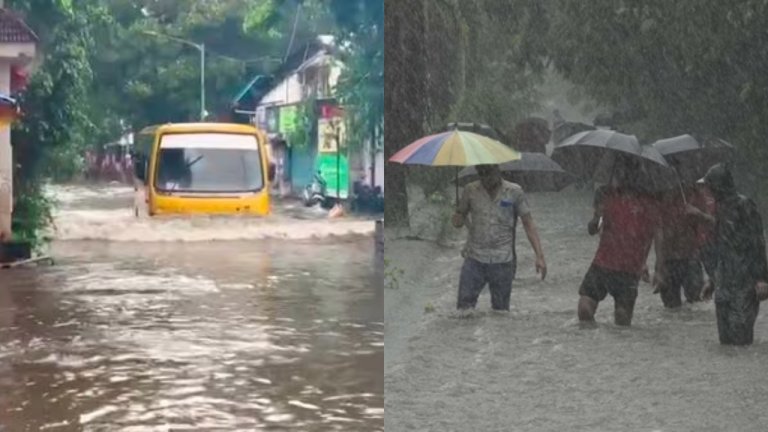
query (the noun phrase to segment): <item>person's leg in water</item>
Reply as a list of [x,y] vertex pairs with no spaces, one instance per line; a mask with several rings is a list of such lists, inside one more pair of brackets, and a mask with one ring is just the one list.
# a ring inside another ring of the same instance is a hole
[[513,261],[509,263],[488,264],[486,274],[491,295],[491,305],[493,310],[498,311],[509,311],[510,307],[510,301],[512,286],[515,274],[515,265]]
[[697,302],[702,300],[702,294],[704,283],[704,274],[700,261],[693,259],[686,261],[686,270],[682,281],[683,289],[687,303],[692,303]]
[[682,282],[680,260],[668,260],[663,263],[666,270],[664,279],[660,281],[659,288],[659,293],[662,301],[665,307],[671,309],[680,308],[682,305],[681,288]]
[[603,300],[607,294],[607,290],[604,283],[604,270],[594,265],[592,265],[587,272],[579,289],[579,293],[580,297],[578,302],[577,313],[580,323],[585,324],[595,324],[594,316],[596,312],[599,302]]
[[630,326],[632,321],[634,308],[638,294],[639,277],[628,273],[618,272],[611,272],[606,279],[609,284],[609,292],[614,299],[614,321],[616,325],[623,326]]
[[632,321],[634,308],[637,296],[637,289],[635,288],[629,292],[619,295],[614,296],[615,307],[614,312],[614,321],[616,325],[623,326],[630,326]]
[[585,295],[581,295],[579,299],[577,312],[578,316],[580,322],[586,324],[591,324],[595,323],[594,315],[600,302],[590,297]]
[[477,303],[478,298],[487,281],[486,276],[486,265],[478,261],[471,258],[465,258],[461,271],[458,294],[457,305],[458,310],[474,309]]
[[756,299],[744,301],[715,301],[719,340],[722,345],[732,345],[739,346],[752,345],[754,338],[754,326],[759,310],[759,302]]

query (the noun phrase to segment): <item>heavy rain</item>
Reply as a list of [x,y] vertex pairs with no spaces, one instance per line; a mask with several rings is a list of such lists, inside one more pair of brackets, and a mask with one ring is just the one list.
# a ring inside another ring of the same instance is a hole
[[758,306],[768,297],[768,276],[764,232],[767,179],[765,72],[768,60],[762,35],[768,22],[768,2],[651,2],[546,0],[392,1],[385,3],[385,116],[389,126],[385,139],[387,198],[385,240],[385,406],[387,431],[761,431],[766,429],[768,324]]
[[113,0],[35,1],[0,1],[0,229],[0,431],[380,431],[384,429],[382,239],[383,191],[383,2],[259,1],[238,0],[152,1]]

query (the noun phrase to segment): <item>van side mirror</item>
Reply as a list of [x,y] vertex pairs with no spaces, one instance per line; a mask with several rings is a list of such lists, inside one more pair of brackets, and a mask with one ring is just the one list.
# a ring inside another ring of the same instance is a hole
[[268,166],[268,178],[270,182],[274,182],[276,175],[276,167],[275,163],[270,162]]

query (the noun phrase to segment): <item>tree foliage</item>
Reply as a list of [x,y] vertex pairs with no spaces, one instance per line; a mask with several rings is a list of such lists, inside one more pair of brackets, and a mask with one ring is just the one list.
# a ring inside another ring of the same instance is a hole
[[613,108],[616,113],[615,127],[637,134],[644,142],[685,133],[723,138],[737,145],[756,173],[768,162],[768,149],[764,143],[768,125],[764,120],[767,114],[768,78],[764,72],[768,66],[768,51],[765,29],[768,24],[768,3],[761,1],[698,2],[694,0],[629,2],[617,0],[581,2],[557,0],[554,8],[550,55],[556,67],[564,76],[582,87],[596,100]]
[[287,29],[304,20],[305,24],[296,26],[312,30],[312,34],[331,33],[336,36],[343,69],[334,95],[346,110],[348,136],[347,143],[353,147],[362,145],[365,141],[373,141],[377,146],[383,133],[384,61],[384,0],[332,0],[328,1],[308,0],[271,0],[253,4],[246,16],[246,23],[249,27],[270,33],[280,28]]
[[[386,23],[386,121],[397,129],[390,128],[384,140],[387,157],[422,135],[444,129],[449,122],[478,122],[492,125],[511,136],[515,124],[536,108],[536,86],[545,68],[546,35],[550,19],[545,3],[522,0],[448,0],[422,1],[387,2]],[[387,170],[387,219],[395,223],[408,221],[404,178],[406,169],[388,163]],[[418,169],[408,173],[430,192],[445,184],[456,172],[436,169]]]
[[13,128],[14,162],[14,187],[15,203],[13,227],[16,237],[32,242],[36,248],[42,244],[41,230],[50,223],[52,203],[45,195],[41,187],[41,179],[46,174],[56,174],[48,168],[53,161],[58,169],[71,168],[62,162],[60,155],[75,152],[83,147],[93,126],[88,115],[88,93],[93,77],[89,56],[94,46],[93,29],[102,23],[105,16],[97,1],[48,1],[18,1],[8,5],[26,14],[28,23],[37,31],[45,57],[45,64],[33,76],[20,102],[25,118]]
[[[46,178],[67,179],[81,167],[83,150],[116,140],[123,134],[156,123],[197,120],[200,110],[200,53],[193,45],[205,44],[206,109],[213,114],[228,114],[238,91],[255,75],[270,75],[285,59],[288,52],[321,33],[335,33],[350,41],[350,52],[354,59],[364,58],[374,63],[354,60],[345,87],[348,96],[338,95],[353,107],[362,106],[359,117],[369,119],[374,111],[369,105],[382,95],[371,90],[381,78],[383,60],[371,46],[365,20],[372,18],[370,5],[348,11],[339,9],[359,2],[327,2],[316,0],[273,0],[260,2],[237,0],[10,0],[7,6],[24,14],[28,23],[39,35],[44,61],[32,78],[22,100],[25,117],[14,129],[15,161],[20,167],[15,176],[16,188],[15,233],[37,242],[42,228],[50,222],[51,203],[43,196],[42,183]],[[371,65],[379,72],[368,73]]]

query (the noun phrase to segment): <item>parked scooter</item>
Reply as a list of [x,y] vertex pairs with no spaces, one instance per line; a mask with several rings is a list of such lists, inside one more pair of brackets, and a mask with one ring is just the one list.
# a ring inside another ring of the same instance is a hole
[[303,202],[305,206],[310,207],[314,206],[318,204],[322,204],[325,206],[328,200],[327,193],[327,182],[322,176],[321,172],[319,170],[313,177],[312,183],[306,186],[303,191]]

